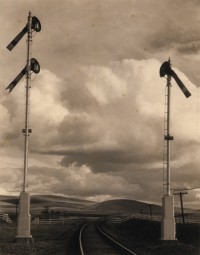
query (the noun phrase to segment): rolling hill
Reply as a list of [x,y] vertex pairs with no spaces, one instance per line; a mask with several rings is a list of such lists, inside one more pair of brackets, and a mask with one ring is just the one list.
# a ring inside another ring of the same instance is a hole
[[93,210],[101,212],[116,213],[136,213],[149,214],[151,209],[151,212],[157,215],[160,215],[161,213],[161,207],[157,205],[145,203],[143,202],[133,200],[121,199],[118,199],[114,200],[110,200],[95,204],[90,206]]
[[[128,214],[135,213],[148,214],[152,213],[154,215],[161,215],[161,206],[133,200],[123,199],[119,199],[104,201],[99,203],[91,201],[80,199],[54,195],[32,195],[31,198],[31,213],[39,212],[47,208],[51,211],[53,210],[62,212],[84,214]],[[18,196],[6,196],[0,195],[0,208],[3,212],[8,213],[15,213],[18,205]],[[185,213],[194,212],[194,210],[189,209],[185,209]],[[179,214],[180,210],[178,207],[174,210]]]

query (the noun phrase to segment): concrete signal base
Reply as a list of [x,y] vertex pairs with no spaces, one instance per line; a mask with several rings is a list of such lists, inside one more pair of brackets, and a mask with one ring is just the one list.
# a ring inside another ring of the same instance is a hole
[[176,228],[174,214],[174,200],[173,196],[169,195],[167,195],[162,198],[162,214],[161,233],[161,238],[163,241],[166,240],[171,241],[176,240]]
[[30,205],[30,196],[28,192],[24,191],[23,190],[20,194],[19,209],[18,221],[17,228],[17,232],[16,241],[19,242],[27,243],[32,242],[32,237],[30,233],[31,228],[31,224]]

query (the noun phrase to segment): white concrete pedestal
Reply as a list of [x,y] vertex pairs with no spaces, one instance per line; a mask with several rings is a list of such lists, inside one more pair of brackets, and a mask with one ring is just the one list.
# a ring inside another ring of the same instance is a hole
[[174,200],[173,196],[167,195],[162,198],[162,214],[161,233],[161,239],[164,240],[176,240],[176,228],[174,214]]
[[30,205],[30,196],[28,192],[24,191],[23,190],[20,194],[19,209],[18,221],[17,228],[17,234],[16,236],[17,242],[28,242],[28,244],[31,239],[32,241],[32,237],[30,233],[31,225]]

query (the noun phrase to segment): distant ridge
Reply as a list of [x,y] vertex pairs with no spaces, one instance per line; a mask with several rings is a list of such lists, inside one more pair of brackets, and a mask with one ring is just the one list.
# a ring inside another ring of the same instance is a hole
[[[150,205],[146,203],[132,200],[124,199],[109,200],[105,201],[99,203],[82,199],[68,197],[57,195],[31,195],[31,210],[41,210],[46,207],[54,210],[75,211],[83,211],[101,213],[131,213],[136,212],[146,214],[150,214]],[[3,208],[4,212],[6,209],[6,207],[9,212],[11,208],[15,209],[18,201],[18,196],[6,196],[0,195],[0,208]],[[155,205],[151,205],[151,210],[156,214],[160,214],[161,210],[160,206]]]
[[[119,199],[109,200],[101,202],[95,202],[87,200],[76,198],[67,197],[58,195],[31,195],[31,212],[39,212],[47,208],[50,210],[76,213],[83,214],[87,213],[92,214],[101,214],[99,215],[108,214],[126,214],[137,213],[150,215],[152,212],[152,215],[161,215],[161,206],[133,200],[125,199]],[[0,195],[0,210],[1,210],[7,213],[9,212],[16,213],[16,207],[18,203],[18,196],[8,196]],[[191,213],[195,210],[185,208],[184,211],[186,213]],[[176,213],[180,213],[180,208],[175,208]]]
[[161,212],[161,206],[156,205],[138,201],[125,199],[116,199],[114,200],[110,200],[101,202],[97,204],[90,206],[94,210],[102,212],[119,213],[135,213],[150,214],[150,212],[160,216]]
[[59,202],[76,203],[90,204],[94,204],[95,202],[87,200],[75,198],[67,197],[59,195],[32,195],[31,198],[32,203],[43,202],[49,202],[47,201],[54,202],[52,201]]
[[[31,202],[34,203],[49,202],[47,201],[54,202],[52,201],[59,202],[70,202],[75,203],[73,202],[80,203],[94,204],[95,202],[87,200],[75,198],[68,197],[57,195],[31,195]],[[0,202],[4,202],[12,204],[16,204],[16,200],[17,202],[19,198],[18,196],[0,195]]]
[[[94,202],[87,200],[56,195],[32,195],[30,200],[31,210],[32,211],[40,211],[47,207],[52,210],[67,211],[79,211],[88,209],[89,206],[94,204],[96,202]],[[0,195],[0,209],[2,209],[5,211],[13,212],[17,209],[16,208],[17,203],[18,205],[19,197],[15,196],[8,196]]]

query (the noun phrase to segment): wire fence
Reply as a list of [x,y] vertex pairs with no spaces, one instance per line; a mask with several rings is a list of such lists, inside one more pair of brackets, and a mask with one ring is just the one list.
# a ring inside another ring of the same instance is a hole
[[[51,218],[43,218],[37,217],[32,220],[32,224],[67,224],[71,223],[74,224],[78,224],[82,222],[95,220],[95,221],[99,219],[101,217],[71,217]],[[110,223],[114,223],[118,224],[132,220],[136,219],[141,220],[147,220],[160,222],[162,220],[162,216],[160,215],[152,215],[137,213],[131,213],[133,214],[128,214],[109,216],[105,216],[104,219],[105,220],[109,221]],[[185,214],[184,217],[184,223],[187,224],[200,224],[200,213],[196,214]],[[183,219],[182,215],[175,215],[175,219],[176,223],[183,223]]]
[[[115,216],[109,217],[108,220],[109,221],[112,223],[119,223],[119,224],[130,220],[139,219],[139,220],[141,219],[153,221],[160,221],[162,220],[162,216],[160,215],[151,215],[135,213],[133,214],[127,215]],[[185,214],[184,217],[184,223],[187,224],[200,224],[200,215],[199,213],[197,214]],[[183,219],[182,215],[176,215],[175,218],[176,223],[183,223]]]

